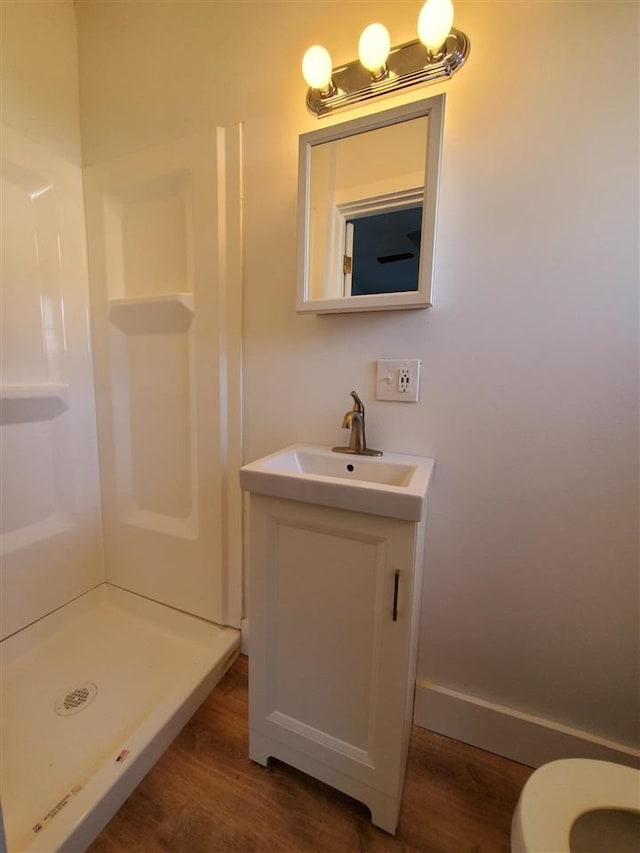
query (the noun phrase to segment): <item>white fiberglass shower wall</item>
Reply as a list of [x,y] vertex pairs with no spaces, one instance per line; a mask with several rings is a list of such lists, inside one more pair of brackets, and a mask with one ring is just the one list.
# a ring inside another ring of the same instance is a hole
[[241,499],[236,473],[240,463],[240,129],[235,127],[181,139],[85,169],[85,184],[90,268],[107,579],[122,587],[218,623],[240,626],[241,598]]
[[[3,4],[2,176],[1,373],[2,522],[0,543],[1,565],[2,637],[7,636],[100,583],[103,579],[98,461],[90,339],[84,215],[77,107],[72,100],[76,71],[63,54],[75,47],[73,7],[42,6],[36,17],[30,4]],[[62,128],[54,126],[28,87],[17,56],[25,43],[40,36],[46,49],[42,61],[58,68],[55,84],[68,88],[53,101]],[[46,43],[45,30],[49,29],[58,36]]]
[[219,679],[238,650],[241,613],[241,498],[236,473],[240,463],[240,213],[241,135],[238,126],[186,138],[81,170],[74,2],[2,2],[2,311],[1,394],[2,506],[0,596],[2,603],[2,806],[9,850],[82,849],[105,823]]

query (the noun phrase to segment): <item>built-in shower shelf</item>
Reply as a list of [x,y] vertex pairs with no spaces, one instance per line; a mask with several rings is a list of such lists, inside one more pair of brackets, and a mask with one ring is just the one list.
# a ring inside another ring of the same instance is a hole
[[68,389],[68,385],[59,383],[45,383],[41,384],[28,384],[12,385],[4,384],[0,385],[0,400],[27,400],[50,399],[61,399]]
[[193,293],[178,292],[146,297],[131,297],[117,298],[109,300],[109,315],[111,322],[124,332],[129,334],[162,332],[187,331],[192,319],[194,310]]
[[109,301],[110,308],[136,308],[145,307],[151,309],[155,307],[170,305],[179,305],[193,313],[193,294],[189,292],[177,292],[144,297],[130,297],[114,298]]

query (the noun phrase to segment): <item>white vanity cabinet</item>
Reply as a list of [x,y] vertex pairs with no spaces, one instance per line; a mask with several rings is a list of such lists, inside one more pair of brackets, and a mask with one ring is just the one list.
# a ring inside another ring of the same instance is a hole
[[249,522],[250,714],[250,758],[265,765],[271,755],[364,802],[370,808],[374,825],[395,834],[400,806],[413,710],[419,607],[422,580],[425,518],[416,522],[251,493]]

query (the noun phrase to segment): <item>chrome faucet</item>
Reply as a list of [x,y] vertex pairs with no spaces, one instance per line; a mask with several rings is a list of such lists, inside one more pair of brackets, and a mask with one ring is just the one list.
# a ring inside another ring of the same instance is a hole
[[383,456],[382,451],[367,448],[366,444],[365,429],[365,409],[361,400],[355,391],[351,391],[351,396],[354,401],[353,408],[345,414],[342,425],[342,429],[351,429],[349,445],[342,447],[334,447],[332,451],[336,452],[356,455],[375,456]]

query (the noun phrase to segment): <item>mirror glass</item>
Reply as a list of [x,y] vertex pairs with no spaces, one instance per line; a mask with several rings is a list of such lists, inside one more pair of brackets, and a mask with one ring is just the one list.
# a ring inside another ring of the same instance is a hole
[[298,310],[321,313],[417,307],[428,307],[431,303],[433,256],[444,95],[305,135],[300,138],[299,225],[299,279]]
[[422,209],[420,205],[347,219],[345,227],[345,265],[343,296],[349,296],[417,291],[419,283],[419,254],[421,237]]

